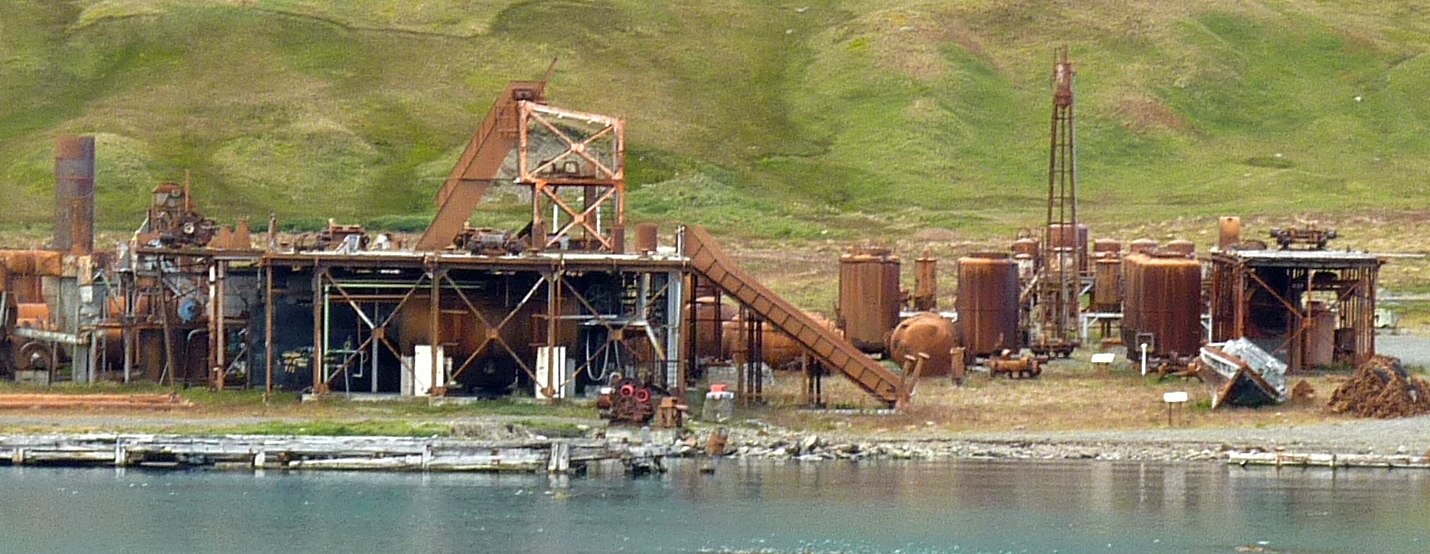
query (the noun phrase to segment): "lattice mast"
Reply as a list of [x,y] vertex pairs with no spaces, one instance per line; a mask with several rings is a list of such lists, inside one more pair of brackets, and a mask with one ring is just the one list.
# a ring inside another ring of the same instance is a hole
[[1086,245],[1078,230],[1077,206],[1076,161],[1074,135],[1074,96],[1072,88],[1073,68],[1068,59],[1068,48],[1064,46],[1056,50],[1053,77],[1054,89],[1048,179],[1047,223],[1043,231],[1040,274],[1038,278],[1037,313],[1037,326],[1029,338],[1035,352],[1057,352],[1065,354],[1077,345],[1082,261],[1085,257]]

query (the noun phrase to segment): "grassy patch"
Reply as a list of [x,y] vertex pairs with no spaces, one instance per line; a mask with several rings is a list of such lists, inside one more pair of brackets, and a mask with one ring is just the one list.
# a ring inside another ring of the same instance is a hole
[[[828,0],[789,5],[732,0],[676,4],[616,0],[537,2],[497,0],[423,2],[266,0],[256,2],[145,0],[61,3],[21,0],[0,5],[0,160],[0,185],[15,194],[5,226],[46,226],[51,215],[54,134],[93,133],[100,138],[96,209],[102,228],[133,229],[150,187],[190,172],[201,210],[225,223],[238,217],[356,221],[386,230],[411,232],[424,227],[431,199],[505,80],[538,77],[554,57],[561,59],[548,91],[553,105],[626,117],[631,221],[704,224],[720,234],[794,240],[898,236],[928,229],[992,236],[1040,223],[1045,193],[1050,105],[1051,45],[1069,43],[1075,64],[1082,215],[1096,224],[1117,226],[1228,213],[1279,215],[1419,209],[1430,175],[1430,110],[1421,99],[1430,77],[1422,15],[1410,8],[1294,1],[1216,0],[1177,10],[1151,0],[1092,0],[1076,6],[1028,2],[902,4]],[[499,185],[475,218],[480,226],[519,228],[525,221],[522,204]]]
[[414,422],[387,420],[339,421],[327,420],[311,420],[300,422],[265,422],[259,424],[209,430],[207,434],[285,435],[312,436],[406,436],[411,437],[446,436],[451,433],[450,425],[431,422]]

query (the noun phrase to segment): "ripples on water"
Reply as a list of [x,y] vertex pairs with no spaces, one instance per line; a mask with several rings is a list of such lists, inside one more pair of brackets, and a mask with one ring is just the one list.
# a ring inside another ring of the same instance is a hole
[[570,553],[647,552],[874,553],[1069,552],[1430,552],[1430,474],[1415,471],[1243,469],[1208,463],[1008,462],[782,464],[726,460],[710,475],[697,470],[704,461],[677,462],[670,473],[649,478],[442,474],[157,472],[103,469],[1,468],[0,552],[209,553],[499,552]]

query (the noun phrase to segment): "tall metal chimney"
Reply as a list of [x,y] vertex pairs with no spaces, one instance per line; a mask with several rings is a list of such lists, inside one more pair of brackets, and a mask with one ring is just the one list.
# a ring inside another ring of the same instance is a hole
[[56,197],[52,249],[80,254],[89,254],[93,252],[95,148],[95,141],[93,136],[57,136],[55,169]]

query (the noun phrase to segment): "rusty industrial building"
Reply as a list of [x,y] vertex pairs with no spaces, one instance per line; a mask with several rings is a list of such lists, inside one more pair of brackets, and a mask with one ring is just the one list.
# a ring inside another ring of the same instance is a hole
[[[763,399],[766,367],[801,367],[806,381],[806,403],[823,405],[822,374],[841,374],[881,404],[907,403],[919,375],[962,379],[964,367],[983,361],[1036,376],[1036,365],[1090,344],[1089,329],[1097,326],[1103,346],[1125,346],[1127,355],[1181,363],[1208,342],[1248,337],[1298,370],[1334,363],[1359,364],[1374,354],[1375,285],[1381,260],[1374,255],[1323,250],[1335,233],[1314,229],[1275,230],[1280,251],[1239,238],[1239,220],[1223,219],[1218,247],[1199,260],[1190,242],[1092,241],[1078,216],[1073,130],[1072,68],[1063,49],[1055,63],[1047,216],[1041,231],[1022,233],[1009,252],[974,253],[957,260],[955,312],[939,312],[936,263],[928,254],[917,258],[913,294],[899,289],[900,258],[887,248],[858,247],[838,259],[839,293],[833,322],[801,311],[738,268],[705,230],[686,226],[662,236],[653,224],[628,225],[625,212],[624,121],[547,105],[544,81],[512,81],[497,98],[436,196],[434,221],[410,248],[388,235],[332,222],[317,236],[279,240],[271,216],[264,236],[253,233],[245,219],[228,228],[202,215],[186,182],[158,184],[133,241],[113,253],[94,251],[94,140],[62,136],[56,141],[56,207],[52,249],[0,251],[0,369],[17,379],[45,383],[64,376],[78,383],[109,381],[348,394],[496,396],[524,390],[539,398],[564,398],[597,386],[617,391],[610,409],[617,419],[645,420],[655,411],[653,397],[679,397],[713,365],[732,368],[737,396],[749,402]],[[517,231],[471,228],[468,221],[490,186],[521,186],[530,198],[529,221]]]
[[[649,416],[651,395],[678,395],[709,360],[699,355],[701,301],[698,291],[732,299],[741,307],[739,323],[728,332],[722,316],[713,331],[746,338],[744,346],[714,349],[723,357],[741,351],[741,395],[759,397],[762,336],[772,329],[806,354],[811,373],[840,372],[884,404],[898,402],[903,385],[894,374],[844,340],[835,329],[795,308],[737,269],[706,232],[686,227],[662,239],[653,225],[626,226],[623,120],[558,108],[545,103],[545,81],[517,81],[502,91],[437,195],[435,220],[409,250],[388,236],[333,222],[319,235],[281,244],[270,217],[268,236],[252,236],[245,220],[231,229],[203,216],[186,183],[161,183],[134,241],[117,252],[93,251],[94,142],[90,137],[61,137],[57,142],[54,250],[2,252],[3,366],[19,380],[50,382],[64,365],[74,383],[113,381],[352,394],[499,395],[525,389],[540,398],[563,398],[592,385],[616,385],[627,413]],[[466,223],[488,188],[499,182],[528,189],[531,221],[518,232],[470,228]]]

